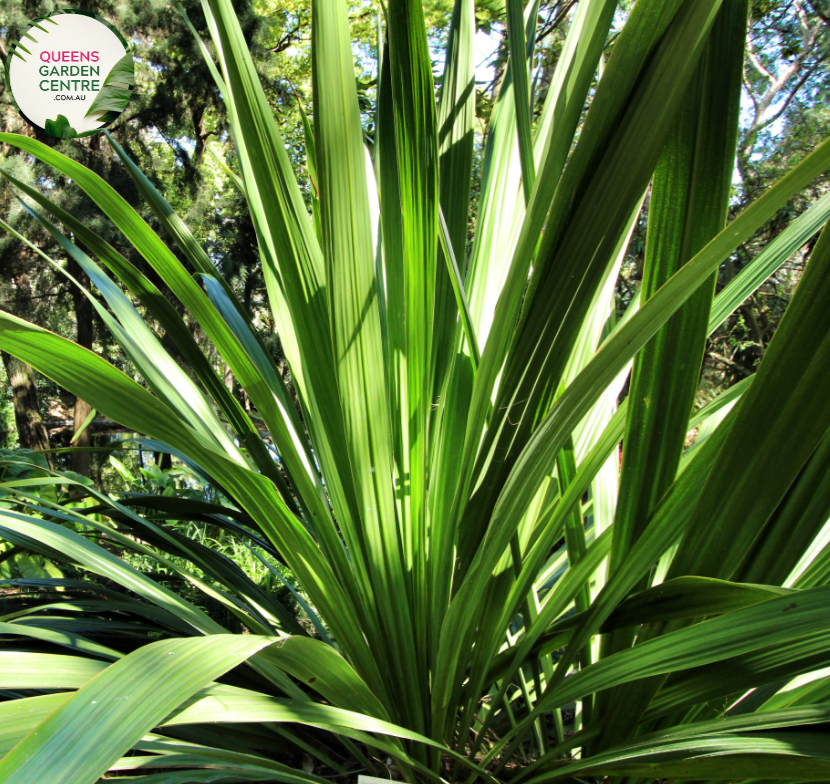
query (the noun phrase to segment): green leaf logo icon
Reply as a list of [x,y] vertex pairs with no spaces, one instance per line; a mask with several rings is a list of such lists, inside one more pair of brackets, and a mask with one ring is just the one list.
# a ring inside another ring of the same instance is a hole
[[77,136],[76,131],[71,127],[67,118],[60,113],[55,120],[46,120],[45,132],[57,138],[73,138]]
[[135,84],[134,71],[134,64],[132,54],[128,53],[113,67],[107,76],[101,89],[98,93],[85,116],[89,116],[99,112],[115,112],[116,116],[121,113],[129,101]]

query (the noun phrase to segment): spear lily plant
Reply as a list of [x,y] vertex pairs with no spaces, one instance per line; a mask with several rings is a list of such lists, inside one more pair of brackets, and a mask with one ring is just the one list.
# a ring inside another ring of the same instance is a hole
[[[142,378],[140,383],[93,352],[9,314],[0,313],[0,346],[152,444],[187,463],[227,500],[221,505],[155,495],[112,497],[84,487],[96,506],[84,508],[32,486],[73,481],[42,470],[38,480],[7,481],[0,536],[17,547],[88,572],[89,580],[45,579],[28,583],[64,591],[0,619],[0,781],[89,784],[127,773],[136,782],[312,782],[359,771],[410,781],[546,783],[584,781],[825,781],[830,779],[830,529],[830,336],[830,236],[820,235],[793,299],[757,371],[698,411],[692,412],[707,337],[771,274],[820,230],[830,214],[830,196],[817,201],[716,295],[718,267],[830,165],[830,142],[820,146],[729,223],[727,217],[739,115],[748,0],[637,0],[597,78],[618,6],[611,0],[583,0],[577,5],[549,89],[542,100],[529,87],[538,6],[506,0],[509,58],[487,131],[475,228],[468,244],[475,113],[474,0],[455,0],[440,91],[435,89],[422,8],[415,0],[388,0],[384,13],[375,138],[367,149],[357,98],[344,0],[312,0],[313,120],[306,124],[306,157],[315,187],[309,212],[229,0],[203,0],[214,49],[201,45],[228,110],[243,189],[257,233],[271,314],[288,362],[299,406],[236,295],[173,209],[110,135],[110,143],[167,232],[162,239],[102,178],[31,137],[2,133],[1,140],[49,164],[94,200],[204,331],[251,402],[271,444],[214,370],[176,309],[146,276],[110,245],[34,187],[9,176],[28,209],[83,268],[97,290],[88,297]],[[234,563],[171,525],[175,520],[209,520],[282,563],[295,581],[306,625]],[[155,560],[221,605],[251,633],[233,634],[195,604],[97,544],[99,537]],[[623,257],[650,188],[644,276],[639,298],[618,319],[613,294]],[[147,321],[167,333],[188,366],[174,362]],[[285,749],[300,749],[312,757],[312,768],[285,765]]]

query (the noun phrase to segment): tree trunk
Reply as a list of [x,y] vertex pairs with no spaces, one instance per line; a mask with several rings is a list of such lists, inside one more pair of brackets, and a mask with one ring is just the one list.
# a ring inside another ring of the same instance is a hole
[[[94,336],[93,311],[92,305],[83,292],[72,283],[71,290],[77,325],[77,344],[91,350]],[[73,471],[84,476],[90,476],[90,452],[73,452],[71,459],[71,467]],[[88,416],[92,407],[85,401],[76,397],[74,412],[73,436],[77,433]],[[89,279],[80,266],[70,257],[67,269],[85,289],[90,285]],[[76,447],[87,447],[91,445],[89,427],[72,444]]]
[[[76,397],[74,411],[73,440],[75,435],[85,421],[92,409],[88,403],[80,398]],[[90,476],[90,452],[73,452],[71,462],[73,471],[84,476]],[[75,447],[90,447],[90,429],[89,427],[71,444]]]
[[37,388],[35,383],[33,368],[6,352],[2,352],[2,361],[12,390],[16,424],[20,446],[27,449],[40,450],[49,449],[48,434],[41,418]]

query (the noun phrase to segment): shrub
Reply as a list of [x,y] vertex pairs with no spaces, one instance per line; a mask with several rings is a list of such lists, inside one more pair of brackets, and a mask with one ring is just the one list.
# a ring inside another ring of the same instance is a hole
[[[113,147],[187,261],[183,265],[115,191],[84,167],[29,137],[0,135],[71,179],[101,207],[208,335],[265,424],[279,461],[198,348],[175,307],[118,252],[36,190],[15,180],[35,215],[86,271],[105,303],[89,296],[145,382],[141,384],[71,341],[2,313],[0,345],[110,417],[194,466],[227,500],[227,507],[166,498],[97,498],[95,511],[43,500],[11,485],[19,507],[0,510],[0,535],[17,546],[87,570],[98,578],[64,588],[97,592],[98,599],[3,621],[3,782],[94,782],[109,771],[136,770],[141,781],[318,781],[316,774],[280,762],[274,745],[313,752],[323,773],[389,769],[400,778],[536,782],[624,778],[825,780],[830,776],[828,725],[827,530],[830,408],[823,393],[830,381],[830,240],[823,234],[757,374],[690,416],[706,336],[826,220],[829,207],[821,201],[714,297],[718,265],[829,165],[830,145],[821,146],[726,226],[739,108],[747,1],[638,0],[597,83],[593,80],[617,6],[609,0],[580,2],[535,129],[529,109],[528,66],[536,12],[507,0],[511,58],[490,121],[474,240],[467,250],[474,111],[473,3],[456,1],[437,106],[421,7],[413,0],[389,0],[373,150],[364,147],[344,3],[313,0],[314,127],[306,151],[316,187],[310,217],[229,0],[205,0],[219,65],[214,76],[229,108],[244,192],[256,227],[273,317],[294,380],[299,410],[244,308],[165,200],[111,138]],[[164,524],[203,514],[280,558],[295,579],[315,634],[225,558]],[[90,533],[158,559],[185,557],[211,579],[176,569],[234,614],[251,634],[232,634],[191,603],[90,540]],[[652,182],[642,300],[617,321],[612,295],[621,257]],[[175,343],[190,368],[175,364],[129,298],[99,264],[106,267]],[[50,224],[48,213],[96,258],[95,262]],[[633,362],[628,400],[616,405]],[[101,577],[131,592],[115,595]]]

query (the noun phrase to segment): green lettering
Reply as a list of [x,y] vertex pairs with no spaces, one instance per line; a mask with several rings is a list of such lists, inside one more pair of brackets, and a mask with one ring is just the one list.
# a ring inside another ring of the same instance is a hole
[[69,76],[69,66],[63,65],[60,70],[61,70],[60,76]]
[[91,90],[96,91],[100,90],[100,81],[98,80],[93,80],[92,83]]
[[59,84],[57,80],[51,80],[51,91],[57,91],[61,88],[57,85]]
[[40,66],[39,71],[40,75],[47,76],[49,75],[49,70],[48,65],[44,65]]
[[42,84],[49,84],[48,80],[42,80],[39,85],[41,90],[44,91],[48,91],[49,87],[44,88]]
[[87,80],[83,80],[81,83],[81,90],[84,91],[90,91],[90,86],[89,88],[90,82]]

